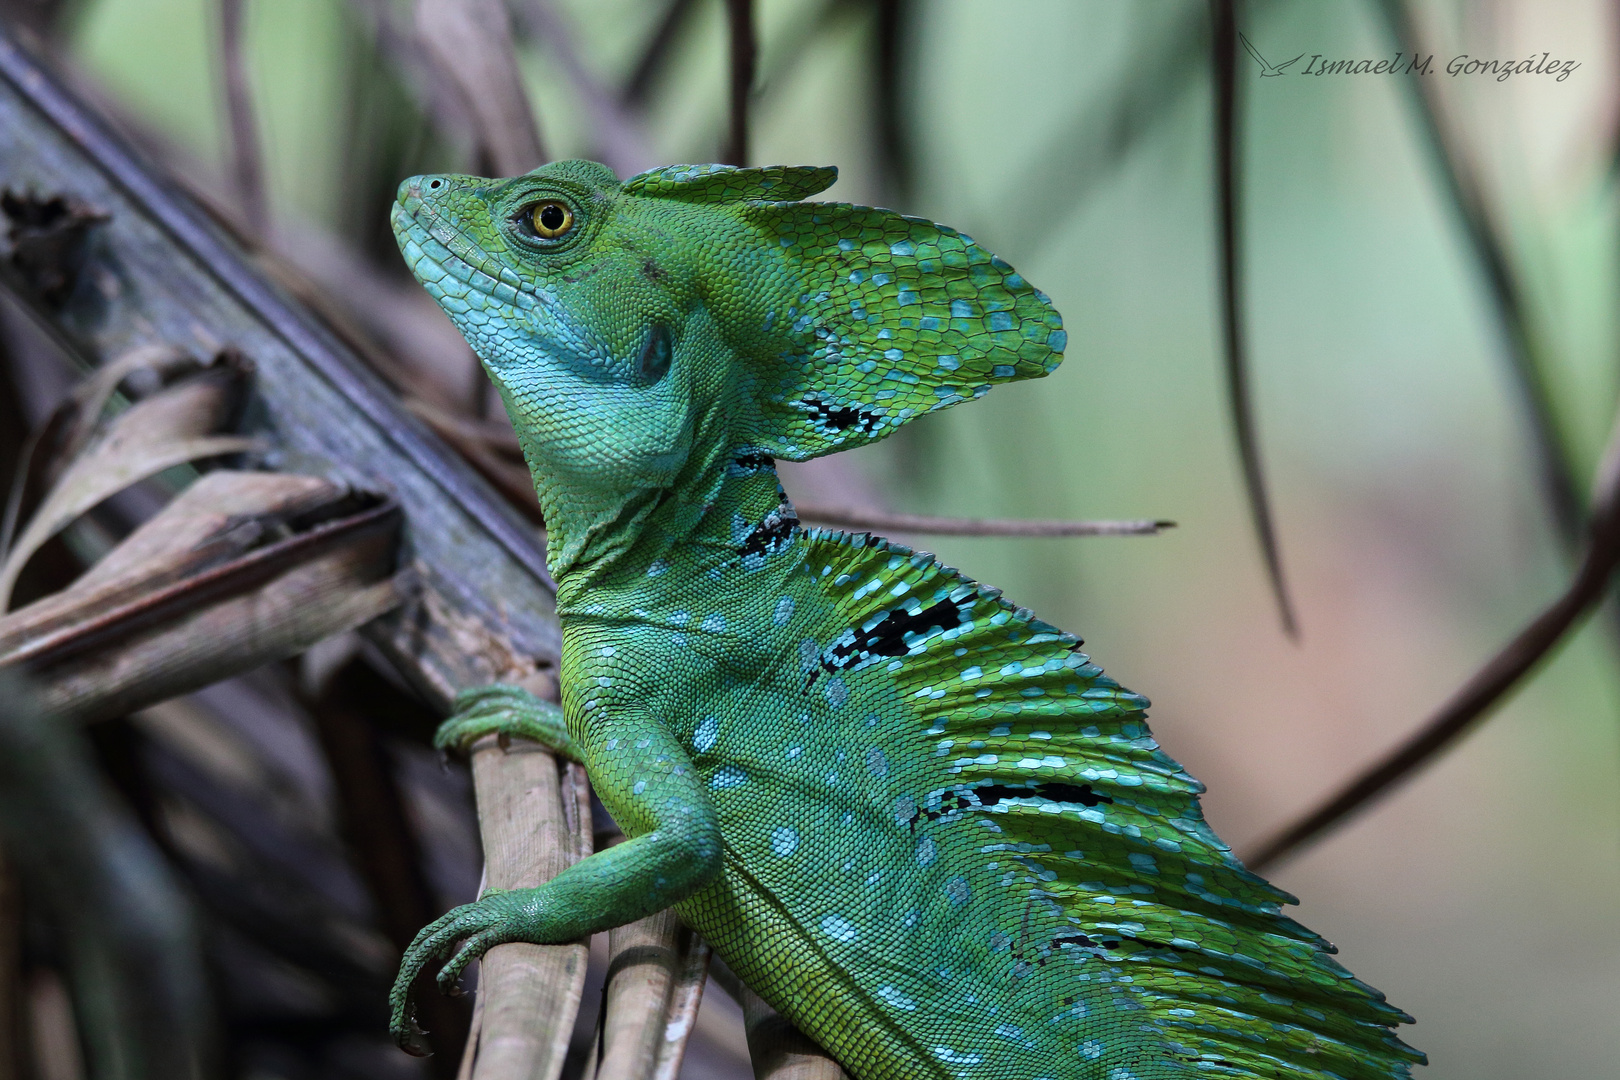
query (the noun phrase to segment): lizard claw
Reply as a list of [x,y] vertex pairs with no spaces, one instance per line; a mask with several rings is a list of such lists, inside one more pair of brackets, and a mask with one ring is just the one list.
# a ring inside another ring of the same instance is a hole
[[456,713],[441,725],[434,736],[434,746],[442,752],[464,753],[478,739],[491,734],[501,736],[503,748],[511,737],[528,738],[571,760],[582,761],[582,752],[567,731],[561,708],[520,687],[508,684],[492,684],[461,692],[455,700]]
[[428,1033],[416,1023],[414,1009],[411,1009],[402,1021],[403,1026],[391,1025],[391,1033],[397,1046],[411,1056],[421,1058],[432,1056],[431,1051],[425,1047],[419,1038]]
[[508,892],[492,892],[475,902],[455,908],[421,930],[405,953],[390,995],[391,1014],[390,1032],[397,1046],[414,1056],[426,1056],[414,1037],[420,1034],[409,1001],[410,988],[420,973],[433,961],[454,950],[451,958],[435,976],[440,992],[453,996],[459,993],[458,981],[467,966],[497,944],[533,939],[539,909],[529,899],[536,890],[519,890]]

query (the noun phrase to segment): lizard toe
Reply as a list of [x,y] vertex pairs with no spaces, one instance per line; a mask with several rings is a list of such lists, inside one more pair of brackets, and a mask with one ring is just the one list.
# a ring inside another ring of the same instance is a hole
[[488,735],[527,738],[575,761],[581,760],[581,752],[569,734],[559,707],[520,687],[504,684],[494,684],[464,691],[456,697],[456,713],[443,723],[435,733],[433,744],[440,751],[466,753],[473,743]]
[[473,960],[481,958],[490,948],[511,940],[510,936],[492,928],[472,935],[463,942],[449,961],[442,967],[437,976],[437,983],[441,992],[451,996],[460,995],[459,981],[466,968]]
[[502,683],[494,683],[467,689],[458,693],[453,706],[458,714],[470,711],[490,703],[514,704],[520,706],[531,705],[542,700],[531,692],[514,684]]

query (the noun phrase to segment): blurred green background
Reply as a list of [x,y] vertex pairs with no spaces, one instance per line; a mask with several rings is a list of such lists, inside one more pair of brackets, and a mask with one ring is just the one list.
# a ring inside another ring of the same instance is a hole
[[[934,540],[923,545],[1085,639],[1095,659],[1154,702],[1153,724],[1166,749],[1209,785],[1207,815],[1239,851],[1302,811],[1414,727],[1565,583],[1571,564],[1546,511],[1493,305],[1423,141],[1401,76],[1272,77],[1241,56],[1246,261],[1255,405],[1302,641],[1282,636],[1249,524],[1222,384],[1205,5],[1188,0],[938,0],[910,5],[898,75],[914,180],[904,189],[880,168],[868,5],[763,0],[750,158],[756,163],[836,163],[843,173],[828,199],[887,203],[964,228],[1051,294],[1070,331],[1068,360],[1054,376],[921,421],[904,437],[850,455],[852,468],[786,480],[900,510],[959,515],[1174,518],[1180,527],[1156,539]],[[1581,630],[1485,727],[1412,783],[1275,874],[1303,903],[1299,918],[1341,946],[1343,962],[1419,1020],[1405,1038],[1431,1056],[1433,1078],[1612,1077],[1620,1060],[1620,709],[1613,624],[1601,616]],[[1581,65],[1566,81],[1437,77],[1523,279],[1548,355],[1558,425],[1581,477],[1589,476],[1612,422],[1619,370],[1613,134],[1620,91],[1612,4],[1460,1],[1417,7],[1440,68],[1453,55],[1571,57]],[[369,26],[344,0],[250,1],[246,47],[280,248],[292,259],[322,234],[366,243],[382,222],[362,220],[365,140],[409,95],[380,75]],[[222,187],[229,138],[218,88],[218,11],[212,0],[88,0],[67,21],[66,50],[110,99]],[[639,120],[648,164],[716,158],[726,125],[726,37],[720,2],[697,2]],[[1371,3],[1249,3],[1239,25],[1265,57],[1387,58],[1397,50]],[[641,0],[557,0],[583,66],[608,87],[621,85],[666,7]],[[600,134],[553,41],[525,40],[524,71],[550,156],[592,156]],[[454,142],[405,121],[372,170],[468,167]]]

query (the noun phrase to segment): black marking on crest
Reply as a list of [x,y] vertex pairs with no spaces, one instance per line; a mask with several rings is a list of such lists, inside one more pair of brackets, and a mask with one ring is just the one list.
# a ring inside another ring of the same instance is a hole
[[880,413],[858,404],[842,405],[827,401],[812,395],[806,395],[797,404],[807,411],[812,422],[818,428],[832,432],[843,432],[854,429],[864,436],[874,434],[883,424],[884,418]]

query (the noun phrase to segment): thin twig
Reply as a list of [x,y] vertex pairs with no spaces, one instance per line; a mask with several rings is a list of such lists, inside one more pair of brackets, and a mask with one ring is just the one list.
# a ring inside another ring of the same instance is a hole
[[724,158],[726,163],[744,167],[749,161],[749,102],[755,78],[757,47],[752,0],[725,0],[728,19],[730,65],[729,136]]
[[[1535,454],[1545,494],[1561,536],[1574,549],[1581,536],[1582,502],[1570,449],[1560,434],[1557,411],[1548,378],[1547,351],[1530,326],[1527,303],[1476,172],[1455,131],[1448,124],[1437,80],[1412,76],[1405,80],[1412,94],[1424,136],[1440,172],[1440,178],[1482,272],[1500,322],[1511,371],[1532,430]],[[1406,0],[1380,0],[1381,11],[1399,50],[1419,55],[1425,48]]]
[[1587,547],[1580,565],[1568,589],[1517,634],[1405,742],[1313,810],[1263,843],[1245,863],[1258,873],[1289,857],[1389,792],[1439,756],[1440,752],[1484,719],[1606,595],[1608,583],[1620,558],[1620,421],[1619,414],[1599,471],[1600,482]]
[[[1082,521],[1052,520],[981,519],[911,514],[800,504],[796,508],[799,518],[822,525],[872,531],[940,535],[1028,537],[1149,536],[1177,526],[1175,521],[1155,519]],[[406,399],[406,407],[427,422],[527,514],[534,511],[535,505],[525,467],[519,464],[522,450],[510,428],[459,416],[417,399]]]
[[626,105],[644,107],[654,82],[671,55],[680,30],[696,7],[695,0],[671,0],[663,17],[654,31],[625,84],[620,96],[621,101]]
[[1297,641],[1299,628],[1286,582],[1260,454],[1250,392],[1243,318],[1243,270],[1241,240],[1240,114],[1236,71],[1238,46],[1234,0],[1211,0],[1211,57],[1214,82],[1216,163],[1223,328],[1229,403],[1251,515],[1285,633]]
[[1156,535],[1164,529],[1175,527],[1176,522],[1163,520],[1074,521],[959,518],[813,506],[797,506],[797,513],[804,520],[839,527],[889,532],[969,536],[1044,537],[1113,536],[1141,536]]
[[[865,0],[822,0],[817,4],[807,3],[794,7],[771,38],[768,49],[756,40],[754,84],[760,86],[762,98],[772,88],[788,84],[796,70],[804,61],[816,39],[833,27],[840,18],[865,15],[869,9]],[[717,121],[723,129],[718,137],[721,142],[726,141],[731,119],[729,107],[726,115]],[[628,103],[632,98],[627,90],[625,99]]]
[[232,173],[244,218],[255,235],[262,240],[268,233],[269,219],[263,166],[251,94],[248,84],[243,57],[244,0],[221,0],[222,61],[224,90],[231,137]]
[[33,458],[38,447],[43,428],[38,428],[28,434],[21,445],[3,509],[0,513],[0,565],[5,561],[16,533],[28,480],[33,466]]
[[[796,505],[797,514],[802,520],[835,527],[886,532],[940,535],[1026,537],[1148,536],[1176,526],[1177,522],[1160,519],[1106,520],[1097,521],[986,519],[910,514],[817,505]],[[517,464],[523,452],[510,428],[455,415],[419,399],[406,399],[406,407],[427,422],[470,461],[506,495],[528,513],[534,505],[524,466]]]

